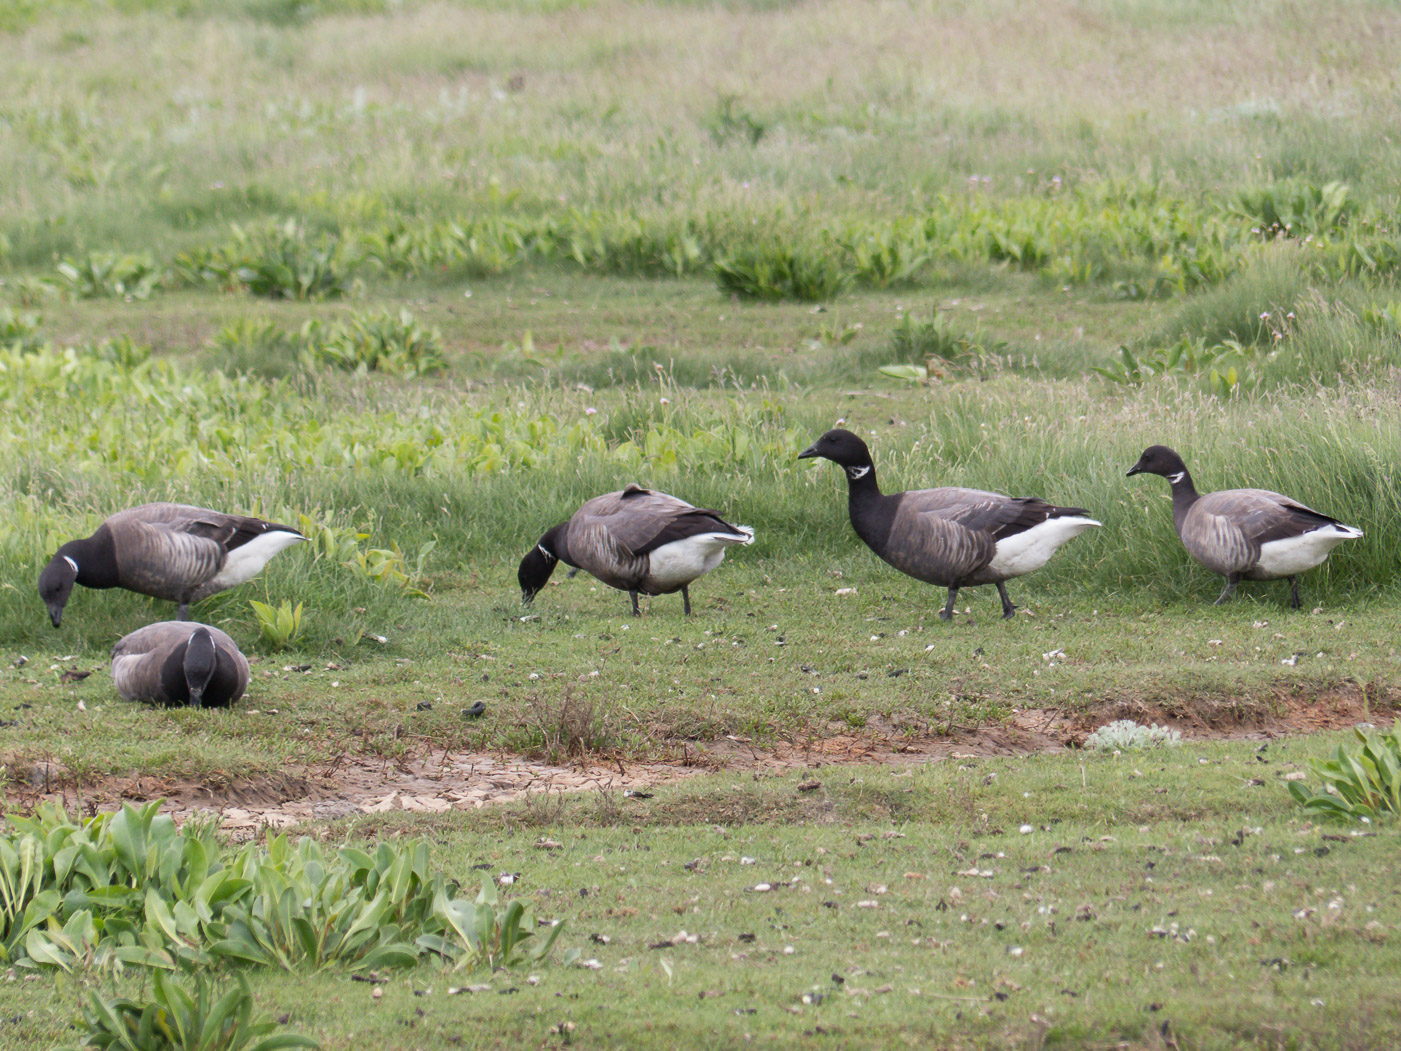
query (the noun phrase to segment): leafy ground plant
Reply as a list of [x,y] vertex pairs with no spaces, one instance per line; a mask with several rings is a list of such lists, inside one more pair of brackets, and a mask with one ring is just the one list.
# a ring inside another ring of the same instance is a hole
[[408,310],[400,310],[397,314],[386,311],[353,316],[347,320],[330,323],[310,322],[302,330],[301,341],[310,360],[348,370],[362,372],[375,371],[410,377],[442,371],[447,367],[439,330],[421,326]]
[[1359,747],[1348,749],[1340,744],[1328,760],[1310,760],[1309,767],[1323,782],[1322,791],[1314,791],[1301,781],[1290,781],[1288,788],[1295,801],[1311,814],[1342,820],[1374,821],[1386,816],[1401,813],[1401,722],[1397,722],[1389,733],[1370,733],[1360,728],[1354,730]]
[[714,270],[721,291],[739,298],[772,302],[787,299],[809,302],[830,301],[842,293],[850,283],[851,275],[832,254],[822,250],[767,242],[761,246],[737,249],[716,260]]
[[160,282],[161,270],[148,254],[123,254],[108,252],[93,252],[80,259],[65,259],[57,265],[57,270],[71,296],[82,299],[107,298],[142,300],[149,298]]
[[1157,378],[1168,376],[1202,376],[1212,394],[1225,395],[1235,392],[1244,378],[1244,363],[1258,358],[1255,349],[1232,339],[1211,345],[1201,337],[1185,336],[1169,346],[1150,350],[1136,355],[1126,346],[1118,347],[1118,359],[1105,366],[1093,366],[1092,371],[1114,383],[1127,386],[1138,386]]
[[1004,341],[984,337],[980,330],[971,332],[961,329],[948,315],[934,311],[928,320],[916,321],[912,312],[904,315],[892,331],[890,342],[891,353],[904,358],[923,358],[923,364],[897,364],[879,367],[880,373],[894,378],[922,382],[960,370],[968,370],[984,376],[1007,353]]
[[1132,720],[1119,720],[1100,727],[1085,739],[1084,748],[1095,751],[1109,751],[1140,750],[1164,745],[1175,746],[1181,743],[1180,732],[1155,724],[1145,727]]
[[298,602],[294,608],[289,601],[283,600],[276,609],[269,604],[250,599],[250,605],[256,616],[262,638],[275,648],[280,649],[294,644],[301,637],[302,627],[303,603]]
[[373,854],[347,847],[328,855],[314,840],[279,837],[226,852],[206,827],[191,821],[179,830],[155,801],[138,810],[129,806],[78,824],[55,805],[42,806],[33,818],[10,818],[15,831],[0,837],[0,945],[6,962],[24,967],[74,971],[142,966],[164,971],[212,966],[222,961],[287,970],[312,970],[336,964],[354,969],[412,965],[427,954],[451,959],[464,969],[541,962],[555,941],[558,924],[543,941],[530,941],[536,926],[531,908],[510,902],[499,913],[495,887],[485,887],[471,905],[455,898],[456,885],[431,866],[427,843],[381,844]]
[[83,1007],[83,1043],[59,1051],[99,1048],[117,1051],[279,1051],[290,1048],[320,1048],[319,1043],[307,1036],[291,1033],[274,1034],[279,1024],[271,1020],[253,1021],[253,999],[245,977],[235,973],[233,984],[221,990],[210,977],[195,976],[192,991],[171,977],[158,972],[153,975],[153,992],[150,1001],[137,1001],[122,997],[107,999],[96,991],[89,991]]

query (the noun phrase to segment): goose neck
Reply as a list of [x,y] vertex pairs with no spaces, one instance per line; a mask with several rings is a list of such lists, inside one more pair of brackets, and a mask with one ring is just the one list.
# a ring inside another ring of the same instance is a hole
[[1193,504],[1198,500],[1199,496],[1189,472],[1185,469],[1168,477],[1173,501],[1174,520],[1180,531],[1182,523]]
[[873,464],[867,463],[863,465],[851,465],[842,467],[848,481],[850,497],[855,498],[859,495],[880,494]]

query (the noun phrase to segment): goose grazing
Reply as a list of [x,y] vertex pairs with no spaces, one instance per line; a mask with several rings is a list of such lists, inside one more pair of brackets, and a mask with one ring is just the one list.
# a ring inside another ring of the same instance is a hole
[[74,583],[97,589],[116,587],[179,603],[177,620],[189,620],[189,604],[252,579],[276,553],[307,539],[294,528],[268,521],[173,503],[152,503],[118,512],[106,519],[90,537],[69,542],[60,547],[39,577],[38,586],[54,627],[58,628]]
[[1127,474],[1152,473],[1165,477],[1171,485],[1174,527],[1188,553],[1201,565],[1228,578],[1216,605],[1229,599],[1241,579],[1264,580],[1286,578],[1291,584],[1291,607],[1300,609],[1297,575],[1322,563],[1337,544],[1364,536],[1362,530],[1343,524],[1277,492],[1257,489],[1233,489],[1199,495],[1181,456],[1171,448],[1159,445],[1147,448]]
[[125,699],[169,705],[187,705],[194,707],[229,707],[242,696],[249,682],[249,664],[232,639],[219,629],[191,621],[166,621],[149,625],[123,637],[112,650],[112,676],[118,693]]
[[883,561],[919,580],[948,588],[948,599],[939,617],[950,620],[959,589],[993,582],[999,591],[1004,618],[1012,617],[1016,608],[1009,599],[1004,581],[1041,568],[1061,545],[1085,530],[1101,525],[1085,509],[1054,506],[1036,498],[1014,498],[992,492],[951,486],[886,495],[880,492],[868,447],[857,435],[841,428],[823,433],[799,458],[825,457],[843,467],[849,483],[849,515],[856,533]]
[[549,530],[521,562],[518,573],[523,602],[529,603],[547,582],[558,562],[586,571],[608,586],[630,592],[633,615],[639,615],[638,594],[657,595],[681,591],[685,614],[691,614],[688,584],[719,566],[728,546],[751,544],[755,533],[750,527],[729,525],[716,511],[698,508],[667,494],[629,485],[624,490],[595,497],[584,504],[568,521]]

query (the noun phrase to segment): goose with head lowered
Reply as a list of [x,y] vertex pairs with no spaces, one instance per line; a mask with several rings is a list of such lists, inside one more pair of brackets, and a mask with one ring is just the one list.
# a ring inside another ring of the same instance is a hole
[[1215,603],[1219,605],[1230,597],[1241,579],[1262,580],[1287,579],[1291,586],[1291,607],[1300,609],[1297,575],[1322,563],[1340,542],[1363,537],[1363,532],[1274,491],[1256,489],[1233,489],[1198,495],[1191,476],[1178,452],[1157,444],[1146,449],[1127,474],[1152,473],[1165,477],[1171,485],[1174,527],[1189,555],[1201,565],[1226,577],[1227,585]]
[[250,674],[248,662],[231,638],[220,629],[191,621],[167,621],[148,625],[121,638],[112,651],[112,677],[118,692],[124,699],[170,705],[188,705],[192,707],[230,707],[246,690]]
[[951,620],[957,593],[965,587],[995,583],[1001,599],[1004,619],[1012,617],[1016,608],[1007,595],[1005,581],[1041,568],[1061,545],[1085,530],[1101,525],[1085,509],[1055,506],[1037,498],[1013,498],[998,493],[952,486],[883,495],[878,486],[870,453],[864,441],[846,429],[828,430],[798,458],[827,458],[843,468],[848,479],[850,520],[858,536],[884,561],[917,580],[948,588],[947,602],[939,616]]
[[569,520],[547,531],[519,565],[518,578],[526,604],[543,588],[559,562],[586,571],[605,584],[631,594],[633,615],[639,615],[638,594],[658,595],[681,591],[685,614],[691,614],[688,584],[719,566],[728,546],[751,544],[755,533],[750,527],[730,525],[714,510],[700,509],[674,496],[632,485],[587,501]]
[[56,629],[75,583],[97,589],[116,587],[179,603],[177,619],[188,620],[190,604],[251,579],[279,552],[306,539],[298,530],[274,522],[175,503],[152,503],[117,512],[106,519],[90,537],[70,541],[61,546],[39,577],[38,589]]

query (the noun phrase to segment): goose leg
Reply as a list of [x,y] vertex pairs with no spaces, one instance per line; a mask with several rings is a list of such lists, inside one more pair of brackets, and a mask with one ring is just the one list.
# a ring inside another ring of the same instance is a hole
[[632,612],[634,616],[640,616],[640,611],[638,601],[638,592],[635,590],[630,590],[629,593],[631,598],[632,608]]
[[1219,605],[1223,603],[1231,597],[1241,577],[1240,573],[1232,573],[1227,575],[1227,583],[1223,591],[1214,604]]
[[1003,619],[1009,619],[1013,617],[1017,607],[1012,604],[1007,593],[1004,582],[999,581],[996,584],[1002,603],[1003,613]]
[[681,592],[683,597],[684,609],[684,615],[690,616],[692,612],[687,585],[682,585]]
[[186,621],[190,620],[190,615],[189,611],[190,603],[187,601],[183,601],[178,605],[176,620],[181,621]]
[[941,619],[947,621],[952,620],[954,606],[959,589],[957,586],[948,588],[948,595],[946,604],[939,614]]
[[1301,602],[1298,589],[1298,584],[1296,575],[1288,577],[1291,587],[1291,608],[1296,609],[1301,608]]

